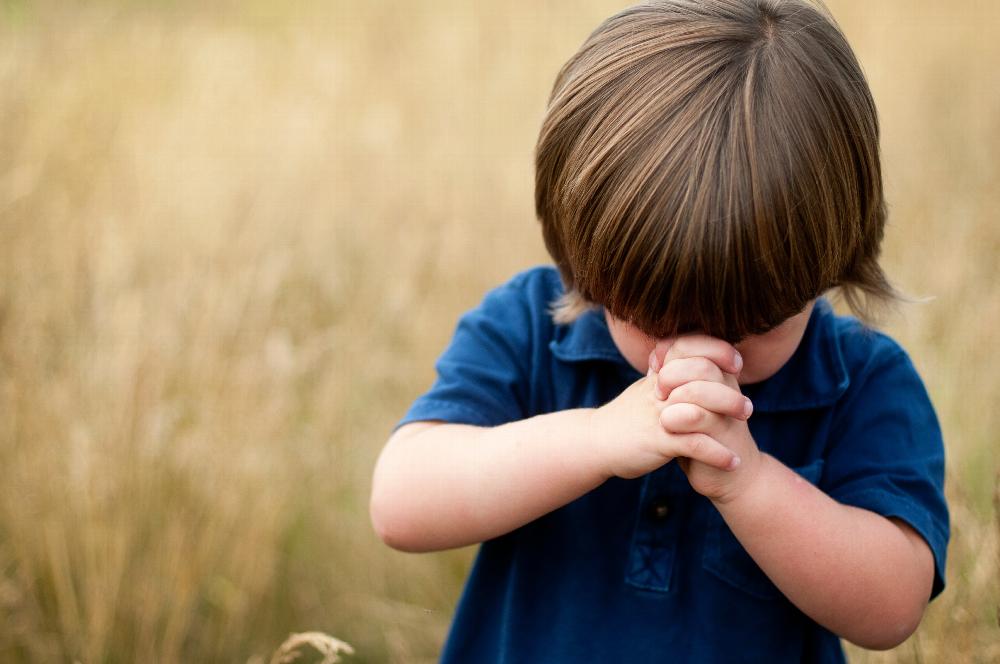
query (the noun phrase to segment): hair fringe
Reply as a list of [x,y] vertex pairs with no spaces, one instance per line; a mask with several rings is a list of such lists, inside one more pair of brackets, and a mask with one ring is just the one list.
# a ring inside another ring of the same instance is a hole
[[611,17],[596,29],[558,74],[536,147],[535,205],[545,244],[563,279],[566,293],[551,305],[553,321],[564,325],[598,305],[655,338],[698,331],[731,341],[770,330],[818,296],[837,287],[852,310],[869,325],[883,320],[895,300],[908,301],[889,284],[877,261],[887,214],[882,183],[877,110],[859,63],[832,17],[807,0],[663,0],[636,5]]

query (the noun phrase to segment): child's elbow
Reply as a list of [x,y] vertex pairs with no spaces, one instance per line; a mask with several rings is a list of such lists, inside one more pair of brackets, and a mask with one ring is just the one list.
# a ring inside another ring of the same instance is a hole
[[380,540],[388,546],[399,551],[412,552],[420,550],[414,541],[411,532],[412,528],[407,527],[408,518],[399,509],[400,502],[396,493],[386,488],[386,482],[381,482],[377,471],[369,501],[369,516],[373,529]]
[[859,630],[859,634],[844,637],[856,645],[869,650],[888,650],[896,647],[903,643],[915,632],[921,621],[926,603],[922,603],[894,608],[884,608],[878,613],[869,617],[863,629]]
[[371,517],[372,524],[376,534],[381,541],[386,545],[396,550],[406,552],[413,552],[414,550],[404,535],[401,533],[388,522],[372,512]]
[[385,446],[376,463],[372,479],[372,487],[369,502],[369,517],[375,533],[382,542],[393,549],[405,552],[425,552],[440,549],[429,537],[422,515],[426,509],[420,501],[422,483],[412,481],[414,454],[400,454],[400,445],[404,440],[412,448],[411,438],[417,433],[438,425],[432,422],[416,422],[405,425],[396,431]]
[[369,502],[369,518],[375,533],[382,542],[391,548],[402,552],[416,553],[433,551],[443,547],[435,547],[413,510],[409,508],[404,492],[387,487],[380,488],[381,484],[376,480]]
[[892,565],[895,575],[888,586],[883,586],[881,592],[875,591],[866,610],[859,611],[855,619],[857,635],[842,635],[856,645],[873,650],[887,650],[896,647],[908,639],[918,628],[932,592],[934,577],[934,563],[931,551],[920,535],[904,524],[904,532],[908,533],[916,556],[912,559],[904,555]]

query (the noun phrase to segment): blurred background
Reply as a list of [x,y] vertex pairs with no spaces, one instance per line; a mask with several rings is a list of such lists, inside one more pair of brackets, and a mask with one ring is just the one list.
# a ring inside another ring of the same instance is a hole
[[[354,645],[353,662],[434,662],[475,549],[420,555],[393,552],[376,539],[366,513],[373,464],[395,421],[433,379],[433,365],[460,314],[516,271],[547,260],[532,206],[532,151],[555,73],[599,21],[629,3],[592,0],[426,1],[30,2],[0,2],[0,660],[7,662],[265,662],[291,631],[322,630]],[[852,662],[994,662],[1000,660],[997,487],[1000,380],[1000,165],[1000,3],[971,0],[829,0],[869,78],[881,114],[885,173],[891,210],[883,263],[900,288],[931,301],[906,307],[885,326],[910,351],[939,411],[948,447],[948,489],[953,521],[946,592],[930,606],[919,632],[888,654],[849,648]]]

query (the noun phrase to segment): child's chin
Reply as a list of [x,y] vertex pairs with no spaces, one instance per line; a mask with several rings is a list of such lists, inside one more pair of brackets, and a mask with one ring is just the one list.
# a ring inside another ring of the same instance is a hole
[[769,378],[777,372],[777,370],[771,371],[770,372],[766,371],[755,370],[752,368],[745,368],[737,377],[737,381],[739,385],[747,385],[761,382]]

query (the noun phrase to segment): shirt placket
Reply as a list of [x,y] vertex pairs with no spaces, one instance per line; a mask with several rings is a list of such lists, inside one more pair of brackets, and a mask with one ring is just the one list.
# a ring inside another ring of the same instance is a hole
[[690,491],[686,480],[676,463],[670,463],[645,476],[643,480],[632,539],[628,554],[625,582],[633,587],[660,592],[669,592],[680,533],[681,521],[678,517],[687,502],[686,495]]

